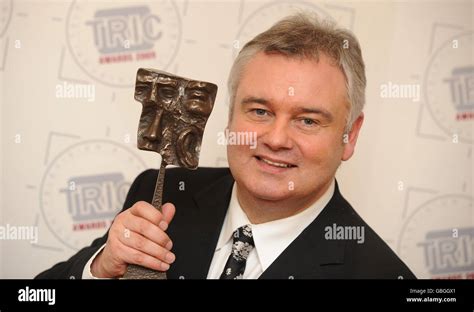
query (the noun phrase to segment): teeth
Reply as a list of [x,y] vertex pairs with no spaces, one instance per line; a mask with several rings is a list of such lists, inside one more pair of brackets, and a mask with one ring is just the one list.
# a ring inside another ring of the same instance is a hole
[[286,164],[273,162],[269,160],[263,158],[259,158],[263,161],[268,164],[275,166],[284,168],[288,168],[292,166],[288,164]]

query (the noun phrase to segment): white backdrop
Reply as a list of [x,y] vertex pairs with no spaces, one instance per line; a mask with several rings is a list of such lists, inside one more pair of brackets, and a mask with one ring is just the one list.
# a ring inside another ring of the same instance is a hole
[[[0,278],[30,278],[59,261],[67,258],[105,232],[135,176],[146,168],[157,167],[160,162],[156,154],[136,150],[136,130],[142,105],[133,99],[133,85],[137,68],[144,67],[163,69],[179,75],[218,83],[219,89],[216,104],[205,131],[200,161],[200,166],[226,166],[225,147],[217,144],[217,133],[225,128],[228,108],[226,80],[235,53],[248,39],[295,10],[313,10],[352,30],[361,42],[368,77],[366,117],[355,156],[341,167],[338,178],[343,193],[353,206],[420,278],[474,278],[473,161],[472,149],[474,120],[473,1],[411,1],[407,3],[364,1],[359,2],[315,1],[127,1],[0,1],[0,173]],[[13,235],[25,229],[23,237]]]

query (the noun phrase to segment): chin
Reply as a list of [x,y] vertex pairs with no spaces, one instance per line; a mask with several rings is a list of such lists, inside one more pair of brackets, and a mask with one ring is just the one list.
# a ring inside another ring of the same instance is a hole
[[274,201],[279,201],[287,199],[292,196],[294,191],[290,191],[287,184],[281,185],[274,185],[274,183],[264,183],[257,181],[259,180],[255,180],[247,184],[244,181],[244,186],[252,196],[261,200]]

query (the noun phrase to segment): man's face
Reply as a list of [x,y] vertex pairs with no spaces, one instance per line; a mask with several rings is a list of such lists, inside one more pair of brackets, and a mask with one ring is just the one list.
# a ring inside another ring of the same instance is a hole
[[229,123],[229,131],[248,131],[257,133],[257,149],[250,149],[248,145],[228,145],[227,150],[230,168],[237,183],[239,192],[258,199],[272,201],[287,200],[310,203],[317,199],[327,190],[341,161],[351,158],[363,116],[358,119],[348,137],[348,144],[343,143],[348,108],[346,94],[345,79],[341,70],[334,66],[326,55],[320,55],[319,62],[308,59],[293,59],[277,54],[268,54],[260,52],[246,65],[236,92],[233,115]]
[[191,80],[173,75],[162,71],[147,69],[138,69],[135,90],[135,99],[143,104],[138,133],[138,148],[160,153],[167,164],[193,169],[198,166],[199,150],[205,125],[212,110],[217,91],[217,86],[211,83]]

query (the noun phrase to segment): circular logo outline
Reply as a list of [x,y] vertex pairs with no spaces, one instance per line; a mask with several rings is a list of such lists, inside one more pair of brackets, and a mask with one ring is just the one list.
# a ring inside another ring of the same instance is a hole
[[7,14],[8,17],[6,22],[3,27],[4,28],[0,30],[0,38],[3,37],[7,30],[8,30],[10,22],[12,17],[13,7],[13,0],[6,0],[9,2],[5,2],[5,3],[8,8],[9,5],[9,11]]
[[[97,77],[90,73],[80,62],[75,54],[68,36],[69,32],[69,21],[74,7],[79,0],[74,0],[69,7],[66,19],[66,28],[65,33],[67,45],[70,52],[75,62],[86,75],[90,78],[95,81],[103,84],[110,87],[121,88],[128,88],[133,87],[133,83],[131,84],[122,84],[112,83]],[[178,28],[178,35],[176,40],[177,44],[168,62],[162,69],[166,71],[167,69],[172,63],[175,60],[181,45],[183,29],[182,25],[181,16],[178,8],[174,0],[168,0],[171,4],[175,11],[179,27]]]
[[402,241],[406,233],[408,225],[412,223],[412,219],[418,214],[422,211],[428,208],[433,204],[444,199],[459,199],[461,198],[470,202],[471,203],[470,207],[472,211],[474,201],[473,197],[466,194],[451,193],[445,195],[437,196],[424,202],[420,205],[412,212],[410,214],[405,220],[400,230],[398,237],[397,247],[396,249],[397,255],[401,256],[402,252],[402,247],[403,243]]
[[93,139],[89,140],[86,140],[75,143],[67,147],[57,154],[51,161],[46,168],[42,177],[39,189],[39,203],[42,216],[45,222],[47,227],[57,240],[67,247],[75,250],[79,250],[57,234],[55,230],[48,220],[43,205],[43,196],[45,180],[55,163],[69,151],[79,146],[84,145],[90,144],[105,143],[109,144],[114,145],[126,151],[135,157],[142,166],[146,169],[148,167],[144,161],[129,148],[118,143],[110,140],[100,139]]
[[[451,131],[445,127],[434,113],[431,107],[427,89],[428,87],[428,76],[432,65],[434,61],[437,57],[440,52],[455,39],[466,36],[474,36],[474,31],[465,31],[451,37],[447,40],[440,44],[438,48],[433,52],[424,73],[423,84],[423,89],[425,101],[427,107],[433,120],[442,131],[449,136],[455,134]],[[459,136],[459,141],[466,143],[472,143],[472,139],[470,140],[462,136]]]

